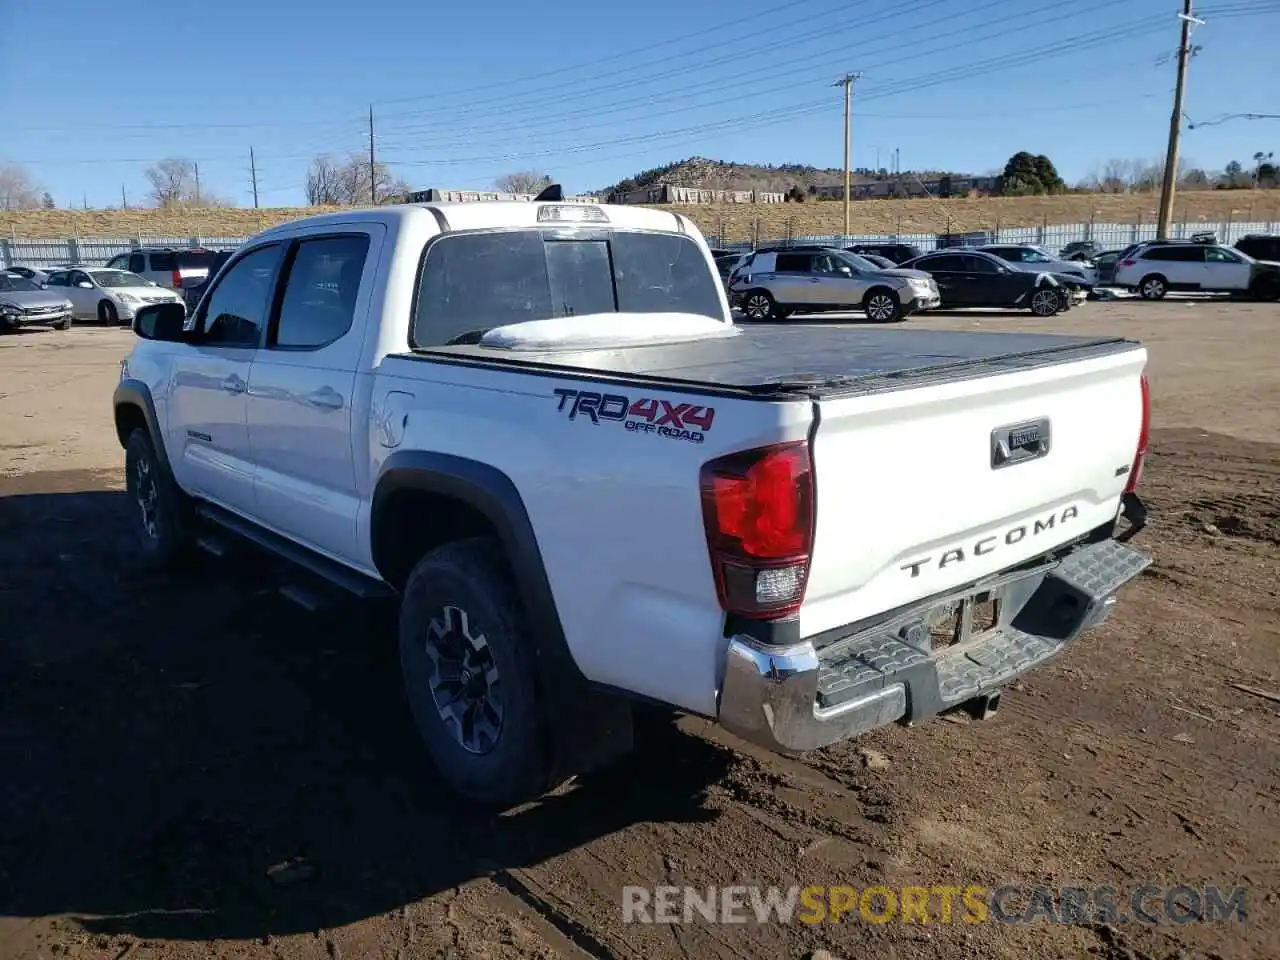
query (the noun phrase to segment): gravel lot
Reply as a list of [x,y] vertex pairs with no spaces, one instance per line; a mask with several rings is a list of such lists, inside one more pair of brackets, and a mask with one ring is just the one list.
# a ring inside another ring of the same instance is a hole
[[[698,718],[646,718],[637,755],[531,806],[489,819],[445,799],[425,764],[399,695],[387,609],[356,605],[309,615],[276,594],[262,562],[244,556],[208,562],[193,576],[143,580],[130,560],[119,451],[110,422],[110,392],[132,335],[121,329],[36,330],[0,337],[0,957],[168,958],[537,957],[799,957],[821,948],[839,957],[1280,957],[1280,706],[1231,684],[1280,692],[1280,306],[1203,302],[1092,303],[1052,320],[972,313],[912,319],[914,326],[1124,333],[1150,345],[1155,431],[1144,491],[1154,519],[1138,543],[1157,558],[1107,626],[1006,692],[1000,716],[991,723],[934,721],[912,731],[897,727],[793,761],[752,750]],[[1111,885],[1125,892],[1146,883],[1248,887],[1246,924],[869,924],[852,916],[845,924],[622,925],[622,887],[660,884]]]

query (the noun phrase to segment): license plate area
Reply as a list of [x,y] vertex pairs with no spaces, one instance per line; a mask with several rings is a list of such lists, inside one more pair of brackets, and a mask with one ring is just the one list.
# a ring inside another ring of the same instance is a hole
[[929,633],[931,649],[937,651],[961,646],[981,639],[999,626],[1002,600],[994,591],[982,591],[938,606],[930,611],[926,623]]

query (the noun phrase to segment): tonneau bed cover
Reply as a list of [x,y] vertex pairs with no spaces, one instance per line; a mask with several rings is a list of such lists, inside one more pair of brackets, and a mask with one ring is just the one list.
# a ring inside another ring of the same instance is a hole
[[560,350],[533,352],[499,350],[471,345],[421,349],[412,354],[425,359],[519,368],[573,376],[635,379],[765,398],[782,394],[820,399],[871,393],[1044,366],[1141,348],[1138,343],[1120,338],[1093,338],[1031,333],[848,328],[794,324],[782,326],[742,324],[740,336],[618,349]]

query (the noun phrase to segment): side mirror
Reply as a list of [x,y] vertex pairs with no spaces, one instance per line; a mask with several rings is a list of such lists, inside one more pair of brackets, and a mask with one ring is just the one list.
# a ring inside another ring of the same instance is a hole
[[851,267],[846,266],[842,266],[838,268],[839,274],[845,277],[853,277],[853,271]]
[[168,302],[143,307],[135,312],[132,328],[136,335],[144,339],[160,341],[177,342],[189,339],[189,335],[183,330],[187,311],[182,303]]
[[88,281],[80,281],[75,285],[79,288],[86,289],[93,289],[93,284]]

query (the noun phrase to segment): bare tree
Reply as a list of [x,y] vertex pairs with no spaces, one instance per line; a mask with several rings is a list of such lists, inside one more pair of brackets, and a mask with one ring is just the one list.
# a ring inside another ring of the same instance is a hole
[[56,208],[56,203],[51,193],[44,191],[41,197],[41,207],[44,209],[51,210]]
[[326,153],[312,159],[306,175],[305,194],[309,205],[340,205],[347,202],[341,191],[341,170],[338,164]]
[[40,208],[41,192],[28,172],[23,167],[16,165],[0,166],[0,210],[22,210]]
[[[308,169],[305,186],[305,193],[311,205],[361,205],[371,203],[370,172],[369,160],[361,154],[351,153],[344,162],[327,155],[320,155],[314,158]],[[394,176],[387,164],[375,163],[372,172],[378,202],[387,202],[403,196],[412,189],[406,182]]]
[[534,170],[526,170],[505,175],[495,180],[495,188],[501,192],[515,194],[536,194],[553,182],[550,176],[542,172]]
[[168,208],[195,204],[197,197],[195,163],[189,159],[179,158],[166,158],[146,170],[145,175],[151,186],[148,197],[157,207]]
[[1124,193],[1129,185],[1129,173],[1131,166],[1130,162],[1120,158],[1111,158],[1104,164],[1099,179],[1099,190],[1106,193]]

